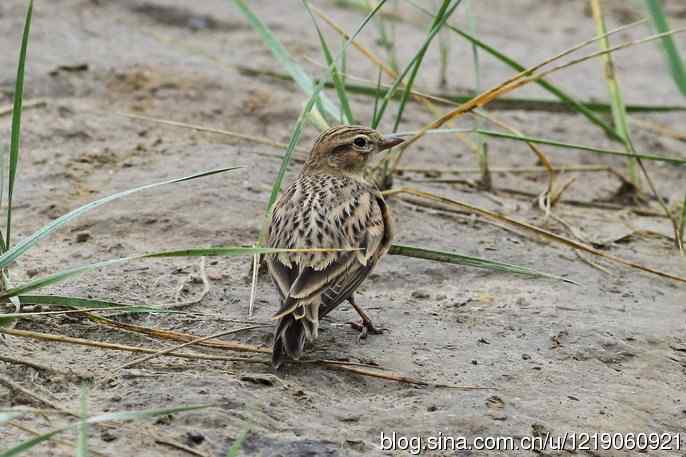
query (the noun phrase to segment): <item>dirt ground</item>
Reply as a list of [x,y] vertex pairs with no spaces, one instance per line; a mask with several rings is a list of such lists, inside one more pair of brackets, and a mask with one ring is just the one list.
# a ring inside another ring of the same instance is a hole
[[[433,382],[478,385],[497,389],[472,391],[411,386],[313,366],[294,366],[281,378],[272,377],[269,365],[160,358],[131,369],[112,371],[139,355],[11,337],[2,341],[2,352],[100,380],[89,393],[90,412],[131,410],[216,402],[222,407],[136,423],[130,427],[91,429],[91,448],[107,456],[184,456],[190,453],[155,441],[176,441],[205,456],[222,456],[241,431],[250,427],[241,456],[348,456],[409,455],[407,451],[380,451],[380,434],[519,437],[548,432],[665,432],[686,434],[686,292],[683,284],[596,259],[608,272],[602,272],[560,245],[547,244],[469,216],[440,212],[391,198],[400,243],[449,250],[524,265],[574,279],[580,286],[388,255],[362,288],[359,300],[388,332],[357,343],[357,332],[346,324],[356,316],[347,304],[334,312],[309,356],[377,364],[403,374]],[[281,71],[268,50],[230,1],[55,0],[36,3],[26,79],[26,100],[44,99],[45,105],[25,110],[20,168],[16,191],[14,240],[18,240],[67,211],[96,198],[135,186],[224,166],[243,166],[242,170],[138,194],[87,214],[30,250],[11,271],[16,282],[77,265],[137,253],[193,246],[252,244],[257,238],[268,195],[281,162],[266,155],[281,152],[268,146],[121,117],[116,113],[133,113],[225,129],[286,141],[306,97],[291,83],[242,74],[236,67]],[[606,252],[684,277],[686,264],[674,249],[667,219],[564,203],[564,199],[591,202],[611,198],[621,183],[610,173],[566,173],[576,178],[553,213]],[[473,3],[480,38],[525,64],[533,64],[595,34],[585,1],[485,0]],[[49,292],[131,303],[163,304],[173,301],[180,286],[182,299],[200,294],[197,259],[159,259],[93,272],[53,288]],[[462,184],[420,183],[426,176],[407,174],[395,181],[475,204],[571,236],[569,228],[543,216],[529,197],[506,191],[513,189],[537,194],[545,189],[546,176],[494,173],[495,192],[487,193]],[[666,71],[660,49],[651,43],[616,54],[618,71],[627,103],[685,104]],[[186,311],[247,320],[250,285],[249,258],[218,258],[206,262],[212,289],[203,301]],[[248,2],[305,67],[318,76],[322,59],[310,19],[297,1],[273,2]],[[619,147],[579,115],[536,111],[498,111],[493,113],[530,135],[604,147]],[[11,102],[26,1],[0,1],[0,106]],[[131,345],[167,347],[156,341],[96,325],[82,318],[61,317],[22,320],[16,328]],[[78,411],[80,381],[0,362],[0,373],[71,411]],[[452,137],[434,135],[407,152],[403,166],[475,167],[474,153]],[[144,315],[123,319],[138,325],[205,335],[241,325],[202,315]],[[598,60],[556,74],[552,80],[583,99],[608,99]],[[474,86],[471,49],[463,40],[452,38],[448,92],[465,92]],[[523,143],[489,140],[492,167],[533,166],[537,160]],[[635,127],[635,145],[643,152],[686,158],[686,143]],[[671,203],[683,199],[686,168],[649,163],[659,190]],[[622,159],[542,146],[554,164],[607,164],[624,171]],[[427,25],[397,24],[399,56],[407,61],[421,43]],[[255,319],[266,322],[277,307],[277,295],[265,277],[258,288]],[[610,28],[635,20],[642,14],[627,2],[606,1]],[[482,53],[482,87],[488,87],[513,74],[511,70]],[[432,47],[417,86],[439,91],[438,51]],[[350,31],[361,18],[359,13],[323,0],[317,3]],[[73,435],[65,434],[66,445],[52,441],[34,449],[33,456],[73,456]],[[361,55],[351,50],[347,69],[353,75],[375,80],[376,72]],[[683,132],[686,113],[634,115]],[[400,129],[415,130],[432,118],[419,105],[411,105]],[[57,415],[22,418],[20,425],[43,431],[66,422]],[[0,406],[43,406],[0,387]],[[686,9],[680,1],[667,0],[673,28],[686,26]],[[271,328],[240,333],[240,342],[270,345]],[[32,435],[8,426],[0,429],[0,449]],[[352,107],[366,123],[372,111],[372,99],[355,96]],[[430,456],[500,455],[500,452],[476,451],[425,451]],[[618,34],[618,42],[649,34],[647,25]],[[637,451],[579,451],[571,453],[597,455],[636,455]],[[376,50],[376,32],[372,26],[359,39]],[[549,97],[537,87],[526,87],[514,95]],[[7,143],[11,117],[4,115],[0,127]],[[406,17],[425,20],[406,5],[401,10]],[[302,143],[306,148],[317,131],[310,126]],[[458,9],[455,24],[466,24],[465,10]],[[647,455],[685,455],[683,449]],[[676,41],[686,52],[686,39],[681,34]],[[566,455],[570,452],[543,451],[541,455]],[[210,354],[233,354],[198,348]],[[472,126],[466,117],[457,125]]]

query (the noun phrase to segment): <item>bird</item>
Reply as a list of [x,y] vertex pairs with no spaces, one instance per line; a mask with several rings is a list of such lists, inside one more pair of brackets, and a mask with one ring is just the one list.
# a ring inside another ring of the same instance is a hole
[[354,325],[364,338],[369,333],[380,333],[352,295],[389,249],[394,235],[394,225],[390,211],[377,187],[365,179],[364,170],[373,155],[404,142],[398,135],[383,135],[373,129],[357,125],[340,125],[328,129],[317,137],[301,172],[279,197],[273,207],[269,224],[267,246],[271,248],[335,248],[339,251],[315,252],[281,252],[268,254],[265,259],[271,277],[280,298],[280,307],[273,317],[276,321],[272,349],[272,366],[278,371],[289,360],[297,360],[302,355],[306,341],[313,341],[317,338],[320,319],[347,300],[362,318],[361,322]]

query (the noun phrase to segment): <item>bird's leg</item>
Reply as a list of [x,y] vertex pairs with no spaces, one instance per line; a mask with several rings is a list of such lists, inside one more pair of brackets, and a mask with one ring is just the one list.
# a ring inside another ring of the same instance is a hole
[[361,318],[361,322],[352,322],[351,325],[354,328],[360,331],[359,339],[365,339],[369,333],[374,334],[382,334],[384,329],[381,328],[377,329],[373,324],[371,320],[367,314],[355,302],[354,295],[352,294],[348,297],[348,301],[359,315]]

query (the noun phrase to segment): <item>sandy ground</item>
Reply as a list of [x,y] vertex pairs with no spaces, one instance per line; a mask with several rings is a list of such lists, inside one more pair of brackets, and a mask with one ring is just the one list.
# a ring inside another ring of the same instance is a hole
[[[524,265],[568,277],[582,286],[389,256],[362,287],[360,297],[374,319],[390,331],[361,342],[346,323],[356,316],[347,305],[332,314],[310,356],[374,364],[427,381],[495,387],[493,391],[469,391],[404,385],[313,366],[295,366],[281,379],[272,377],[268,365],[161,358],[131,369],[112,371],[137,357],[126,353],[7,337],[1,351],[100,380],[90,391],[89,411],[115,411],[218,402],[222,407],[137,423],[133,428],[92,428],[91,447],[105,455],[183,456],[189,453],[154,441],[179,441],[204,456],[222,456],[241,431],[250,428],[241,456],[314,456],[409,455],[406,451],[380,451],[379,434],[519,437],[548,432],[653,432],[686,433],[686,294],[684,285],[603,261],[605,274],[558,245],[546,244],[471,217],[430,210],[395,199],[389,201],[398,223],[398,242],[451,250]],[[264,155],[280,152],[270,147],[121,117],[115,113],[130,112],[286,140],[305,99],[293,84],[242,75],[237,64],[263,70],[280,70],[268,50],[229,1],[211,0],[190,3],[179,0],[57,0],[36,3],[26,82],[27,100],[43,98],[47,105],[25,111],[20,172],[16,191],[14,240],[18,240],[67,211],[96,198],[134,186],[224,166],[244,166],[242,170],[132,196],[82,217],[25,254],[11,272],[17,282],[72,266],[136,253],[192,246],[253,244],[279,162]],[[485,0],[474,4],[481,38],[522,62],[532,64],[595,34],[584,1]],[[553,213],[608,253],[684,276],[686,268],[668,238],[671,228],[665,219],[561,203]],[[188,278],[198,273],[196,259],[160,259],[97,271],[49,290],[55,293],[94,297],[127,303],[169,304],[181,284],[184,299],[198,295],[203,287]],[[683,103],[655,46],[647,45],[618,53],[618,72],[629,103]],[[248,311],[249,258],[208,260],[209,295],[188,311],[246,320]],[[412,182],[426,177],[409,174],[395,181],[496,210],[571,237],[567,227],[544,217],[529,198],[500,190],[488,193],[459,184]],[[249,2],[306,68],[319,75],[321,58],[312,24],[298,2]],[[500,111],[495,114],[530,135],[616,148],[602,132],[577,115],[529,111]],[[26,1],[4,0],[0,7],[0,105],[10,104]],[[153,340],[101,327],[81,318],[54,317],[20,321],[18,328],[124,344],[162,347]],[[0,373],[71,411],[78,410],[79,381],[0,362]],[[431,136],[407,153],[403,166],[475,167],[474,153],[452,138]],[[138,325],[205,335],[238,325],[210,317],[141,315],[123,319]],[[598,60],[555,75],[553,81],[584,98],[606,99],[606,87]],[[577,176],[563,198],[590,202],[610,198],[620,184],[610,173],[584,173]],[[474,86],[470,46],[453,39],[447,91],[464,91]],[[671,203],[683,198],[686,169],[660,164],[648,164],[660,191]],[[532,166],[537,161],[524,144],[490,140],[492,166]],[[637,128],[634,139],[640,151],[686,158],[684,143]],[[621,159],[542,147],[554,164],[609,164],[623,171]],[[495,187],[538,193],[545,189],[546,177],[495,173]],[[426,26],[397,24],[400,59],[408,59],[420,43]],[[276,310],[276,294],[266,277],[260,281],[255,319],[265,321]],[[511,76],[509,68],[482,54],[483,88]],[[623,2],[607,1],[608,23],[614,27],[641,16]],[[432,48],[417,85],[438,91],[438,52]],[[350,31],[360,19],[360,13],[317,1]],[[377,72],[358,54],[351,51],[348,65],[351,74],[374,80]],[[35,449],[31,456],[73,456],[68,433],[66,445],[52,442]],[[685,114],[636,115],[683,132]],[[400,129],[416,129],[431,118],[419,105],[412,105]],[[19,420],[20,425],[44,431],[65,422],[54,415]],[[42,406],[0,387],[0,406]],[[239,334],[242,342],[269,345],[272,333],[266,328]],[[31,435],[8,426],[0,429],[0,449]],[[686,7],[673,0],[666,2],[675,27],[686,25]],[[366,123],[373,108],[370,99],[353,97],[353,108]],[[495,451],[426,451],[431,456],[498,455]],[[637,451],[578,451],[580,455],[635,455]],[[645,26],[619,34],[621,41],[649,34]],[[359,39],[376,50],[376,31],[371,27]],[[536,87],[526,88],[515,95],[547,96]],[[302,143],[306,147],[317,132],[310,126]],[[2,132],[9,132],[10,117],[0,117]],[[648,455],[684,455],[685,451],[667,450]],[[456,24],[466,24],[465,10],[458,10]],[[405,7],[406,17],[424,20]],[[564,452],[543,451],[541,455],[568,455]],[[676,40],[686,52],[683,34]]]

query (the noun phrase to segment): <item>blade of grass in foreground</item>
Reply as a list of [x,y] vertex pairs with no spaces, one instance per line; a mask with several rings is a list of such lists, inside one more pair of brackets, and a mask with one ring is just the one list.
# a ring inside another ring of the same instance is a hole
[[157,252],[135,256],[112,259],[80,266],[68,269],[30,281],[22,285],[17,286],[0,293],[0,300],[9,298],[58,283],[91,270],[112,266],[131,261],[149,258],[176,257],[229,256],[227,257],[285,252],[316,252],[349,251],[353,249],[280,249],[256,247],[230,246],[232,247],[197,248]]
[[[684,96],[686,96],[686,69],[683,61],[672,37],[666,36],[662,38],[662,45],[671,74],[677,87]],[[662,2],[658,0],[646,0],[646,4],[652,18],[655,29],[659,34],[670,30],[667,19],[662,6]]]
[[88,397],[88,388],[85,383],[81,385],[80,408],[80,420],[78,428],[78,438],[76,452],[76,457],[88,457],[89,454],[88,449],[88,425],[87,421],[88,417],[87,401]]
[[241,448],[250,430],[247,428],[240,432],[240,433],[230,447],[227,452],[226,457],[239,457]]
[[[205,404],[207,405],[197,405],[181,406],[169,408],[145,410],[141,411],[128,411],[109,413],[91,417],[84,421],[87,424],[92,424],[104,422],[125,421],[156,417],[202,409],[206,409],[215,405]],[[22,442],[0,453],[0,457],[14,457],[33,448],[37,445],[48,440],[61,433],[78,428],[83,421],[79,421],[53,430]]]
[[423,259],[433,261],[442,262],[479,268],[502,272],[520,274],[557,280],[577,285],[579,284],[568,279],[534,270],[526,267],[469,256],[445,251],[428,249],[405,245],[395,244],[391,246],[389,254]]
[[17,166],[19,154],[22,110],[25,69],[27,50],[31,24],[33,5],[33,0],[30,0],[29,3],[25,21],[17,70],[12,117],[9,174],[7,214],[5,248],[9,248],[11,236],[12,212],[12,205]]
[[296,82],[307,95],[320,99],[326,114],[335,120],[340,118],[340,110],[324,94],[319,91],[315,91],[315,85],[313,81],[299,65],[294,60],[285,48],[266,25],[260,19],[248,6],[243,0],[233,0],[233,2],[248,20],[253,28],[256,30],[272,53],[275,58],[293,78]]
[[[124,308],[123,312],[140,313],[179,313],[175,310],[148,305],[133,305],[96,299],[56,295],[21,295],[17,297],[23,305],[48,305],[63,306],[78,309],[103,309],[116,308],[118,311]],[[19,313],[10,315],[0,314],[0,318],[5,317],[15,317],[20,316],[24,313]]]
[[23,240],[0,256],[0,269],[5,268],[34,245],[65,224],[85,213],[102,205],[112,201],[138,192],[173,183],[178,183],[229,171],[241,168],[239,167],[228,167],[207,171],[184,177],[172,179],[156,183],[146,185],[120,192],[114,194],[94,201],[75,209],[46,225]]

